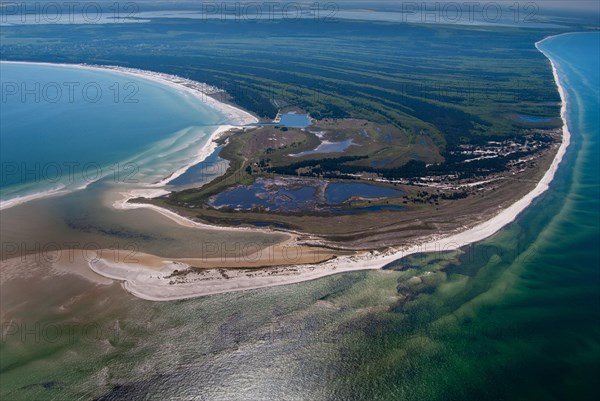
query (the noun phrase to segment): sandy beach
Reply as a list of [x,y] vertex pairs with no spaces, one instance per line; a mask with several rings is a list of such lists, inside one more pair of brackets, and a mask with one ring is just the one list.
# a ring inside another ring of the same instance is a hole
[[[112,72],[144,79],[156,82],[192,96],[198,101],[203,103],[225,115],[230,124],[218,126],[194,158],[189,163],[175,171],[158,183],[147,185],[142,189],[136,188],[122,193],[122,200],[115,203],[115,207],[123,209],[127,201],[133,198],[142,196],[147,197],[157,197],[169,192],[161,188],[183,174],[192,166],[201,162],[214,152],[217,146],[215,141],[232,129],[239,129],[248,124],[258,123],[258,119],[249,113],[233,106],[214,99],[210,95],[222,91],[215,87],[173,75],[137,69],[115,66],[34,62],[8,61],[0,61],[7,64],[28,64],[54,66]],[[63,195],[69,192],[63,187],[0,202],[0,210],[16,206],[32,200],[42,199],[51,196]],[[84,189],[89,183],[76,189]]]
[[251,114],[232,105],[221,102],[209,96],[220,91],[218,88],[174,75],[118,66],[81,64],[54,63],[40,62],[8,61],[0,60],[1,63],[12,64],[26,64],[55,66],[71,68],[79,68],[100,71],[110,71],[139,78],[147,79],[170,87],[176,90],[185,92],[192,95],[200,101],[218,110],[227,116],[231,124],[238,126],[259,122],[257,118]]
[[[152,301],[164,301],[188,298],[228,292],[291,284],[319,278],[337,273],[381,268],[392,262],[412,254],[428,252],[444,252],[458,249],[491,236],[510,223],[538,197],[548,189],[570,143],[570,135],[566,116],[568,104],[566,94],[560,82],[555,65],[551,62],[553,74],[562,102],[561,115],[563,123],[562,142],[549,168],[533,190],[523,197],[488,220],[472,227],[447,235],[439,235],[415,241],[414,245],[401,248],[392,248],[383,252],[375,251],[349,256],[339,256],[318,264],[298,264],[261,269],[253,268],[249,263],[245,269],[231,269],[224,275],[217,269],[202,270],[192,269],[189,273],[173,278],[173,272],[189,267],[188,261],[163,261],[159,268],[150,269],[138,264],[119,264],[101,260],[90,263],[90,267],[99,274],[123,281],[123,287],[135,296]],[[163,213],[172,213],[179,224],[199,224],[155,206],[147,206]],[[222,268],[227,265],[213,260],[214,268]],[[210,267],[209,263],[202,266],[206,269]],[[302,246],[298,250],[302,254]]]
[[159,182],[147,185],[142,188],[133,188],[119,193],[121,198],[113,203],[113,207],[120,210],[142,208],[154,210],[182,225],[187,227],[218,228],[213,226],[194,222],[166,209],[153,205],[137,203],[129,203],[129,200],[141,197],[152,198],[168,194],[170,192],[163,188],[169,183],[182,175],[191,167],[201,162],[211,155],[217,147],[216,141],[222,136],[233,129],[240,128],[233,125],[223,125],[213,132],[206,143],[192,161]]
[[[547,190],[561,162],[570,142],[570,135],[566,119],[567,105],[566,93],[561,85],[555,66],[551,61],[554,78],[562,101],[561,116],[563,123],[562,142],[549,168],[533,190],[523,197],[488,220],[471,227],[450,234],[434,236],[415,240],[413,245],[400,248],[391,248],[383,252],[373,251],[347,256],[324,254],[321,248],[313,249],[296,241],[297,237],[291,234],[289,240],[278,245],[279,252],[286,247],[293,248],[297,259],[271,258],[269,264],[252,254],[253,262],[244,261],[232,263],[231,259],[227,260],[216,258],[202,260],[196,259],[184,259],[168,260],[152,255],[144,255],[135,263],[116,262],[100,259],[88,262],[91,269],[104,277],[122,281],[125,289],[137,297],[154,301],[165,301],[197,297],[220,293],[261,288],[295,283],[312,280],[337,273],[381,268],[392,262],[412,254],[427,252],[445,252],[457,249],[489,237],[511,222],[539,196]],[[122,193],[122,199],[112,204],[117,209],[147,208],[157,211],[181,225],[207,230],[242,230],[262,232],[269,230],[260,229],[219,227],[196,222],[154,205],[127,203],[129,199],[142,196],[147,197],[159,196],[168,192],[161,187],[184,172],[190,166],[185,166],[161,182],[141,189],[134,189]],[[241,124],[257,122],[253,116],[232,106],[221,103],[199,92],[177,82],[182,78],[144,71],[110,67],[79,65],[78,68],[108,69],[159,81],[176,89],[188,91],[213,105]],[[216,146],[214,140],[236,126],[221,126],[215,131],[194,162],[202,161],[213,152]],[[315,259],[315,253],[323,259]]]
[[51,196],[58,196],[69,192],[64,189],[65,187],[63,186],[58,187],[58,188],[41,192],[34,193],[29,195],[21,196],[11,199],[4,201],[0,201],[0,210],[7,209],[33,200],[45,198]]

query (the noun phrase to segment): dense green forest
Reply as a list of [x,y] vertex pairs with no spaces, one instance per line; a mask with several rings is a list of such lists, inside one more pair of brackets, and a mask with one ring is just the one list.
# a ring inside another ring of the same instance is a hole
[[559,99],[547,60],[533,45],[550,31],[512,28],[442,26],[350,21],[271,21],[252,23],[161,18],[146,24],[50,25],[7,26],[0,31],[2,59],[121,65],[180,75],[225,89],[233,102],[265,118],[273,118],[280,107],[291,106],[306,110],[315,118],[334,117],[351,117],[392,124],[403,129],[409,137],[428,135],[443,153],[461,143],[477,142],[480,136],[512,136],[520,134],[522,126],[509,117],[518,114],[557,117]]

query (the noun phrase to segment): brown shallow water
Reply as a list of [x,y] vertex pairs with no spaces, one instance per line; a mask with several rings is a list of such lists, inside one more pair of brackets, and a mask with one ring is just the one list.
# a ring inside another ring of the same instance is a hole
[[[169,258],[194,257],[202,257],[209,250],[221,249],[225,252],[234,253],[251,245],[265,247],[286,239],[288,235],[224,230],[215,231],[181,226],[170,219],[154,211],[145,209],[127,210],[117,210],[112,207],[114,196],[107,193],[105,185],[100,183],[85,190],[62,196],[52,197],[27,203],[1,211],[2,222],[0,229],[3,244],[2,259],[12,258],[23,254],[36,253],[48,254],[51,261],[57,249],[75,249],[77,253],[87,254],[87,250],[108,249],[130,250],[133,256],[136,252],[149,253]],[[67,253],[63,252],[59,257],[68,257]]]
[[[359,315],[370,313],[369,303],[389,302],[399,298],[395,290],[396,272],[380,272],[365,281],[363,274],[342,275],[302,285],[214,296],[184,301],[157,303],[140,300],[128,294],[116,283],[93,281],[57,268],[42,260],[16,263],[15,259],[2,263],[1,305],[0,314],[4,331],[0,350],[2,355],[0,366],[3,399],[104,399],[135,400],[149,398],[159,400],[197,395],[217,400],[247,399],[300,399],[310,393],[316,396],[324,390],[313,386],[321,379],[320,369],[327,367],[327,376],[335,375],[340,343],[345,341],[338,332],[343,326],[330,323],[334,316],[344,319],[355,315],[362,305],[365,309]],[[341,304],[320,299],[340,289],[350,289],[357,284],[361,290],[347,294]]]
[[[597,377],[600,366],[600,255],[598,245],[600,229],[598,83],[587,85],[597,74],[599,61],[582,70],[598,45],[598,33],[588,49],[583,36],[554,38],[562,55],[561,66],[569,75],[569,93],[573,102],[572,128],[573,142],[549,191],[533,203],[517,220],[492,237],[452,255],[416,255],[388,266],[388,270],[340,274],[301,284],[173,302],[155,303],[136,299],[109,282],[99,282],[74,274],[63,274],[69,266],[54,267],[45,259],[1,263],[0,318],[3,327],[0,348],[0,399],[5,400],[341,400],[508,400],[599,400]],[[77,208],[65,197],[37,203],[39,209],[19,208],[0,214],[3,232],[14,241],[44,241],[52,237],[53,224],[58,222],[56,239],[78,238],[108,241],[112,235],[125,240],[137,239],[144,248],[154,243],[166,252],[176,252],[168,238],[181,238],[187,249],[195,241],[162,220],[143,214],[132,230],[120,218],[100,218],[109,211]],[[154,237],[143,237],[141,228],[158,227]]]

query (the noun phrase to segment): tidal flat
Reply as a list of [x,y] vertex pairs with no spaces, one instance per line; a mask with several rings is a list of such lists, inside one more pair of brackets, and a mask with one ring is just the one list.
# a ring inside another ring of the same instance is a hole
[[[599,295],[598,210],[598,58],[590,57],[598,47],[598,33],[558,36],[537,44],[555,64],[554,71],[562,84],[563,116],[569,122],[570,142],[559,167],[550,152],[528,179],[510,181],[481,205],[508,210],[516,195],[527,193],[552,167],[553,180],[514,218],[505,221],[494,235],[451,251],[438,248],[403,258],[372,252],[370,260],[388,261],[381,270],[345,272],[298,283],[166,302],[149,302],[125,292],[119,282],[94,274],[89,268],[92,246],[82,253],[62,252],[75,243],[112,249],[112,259],[156,252],[171,260],[183,255],[206,255],[214,244],[223,244],[225,254],[238,251],[231,244],[262,244],[263,248],[289,240],[290,233],[268,230],[252,231],[214,214],[212,224],[232,227],[203,231],[207,223],[177,224],[173,215],[146,208],[115,210],[115,183],[99,180],[81,191],[36,200],[1,211],[1,235],[16,248],[3,247],[0,281],[0,314],[4,331],[0,345],[0,397],[10,399],[156,399],[195,396],[213,400],[281,399],[348,400],[380,399],[433,400],[466,400],[597,399]],[[436,157],[460,144],[463,131],[476,140],[486,126],[497,135],[520,132],[522,124],[513,125],[513,111],[538,118],[557,118],[560,100],[547,59],[532,46],[557,28],[519,29],[406,26],[361,22],[361,36],[355,33],[354,21],[323,27],[330,35],[317,36],[286,53],[290,37],[302,37],[302,27],[279,24],[264,26],[261,40],[248,39],[242,25],[187,24],[178,19],[162,19],[142,28],[126,24],[113,31],[101,26],[80,26],[69,30],[48,26],[2,28],[0,47],[7,57],[50,61],[107,62],[187,75],[201,82],[227,82],[232,99],[266,119],[273,119],[276,109],[270,98],[296,105],[324,120],[372,119],[395,126],[397,131],[382,129],[381,138],[406,133],[399,145],[409,145],[396,162],[418,150],[418,157]],[[468,224],[490,215],[467,198],[457,203],[472,212],[471,220],[456,221],[451,207],[431,214],[424,208],[413,226],[374,239],[369,248],[417,237],[426,230],[439,232],[453,224]],[[273,223],[293,232],[301,221],[291,214]],[[363,235],[345,239],[337,225],[327,224],[322,233],[359,243]],[[167,34],[188,51],[158,46]],[[232,283],[229,274],[253,274],[245,271],[216,271],[223,283]],[[169,280],[188,280],[180,266],[171,268]],[[286,61],[307,70],[308,75],[276,67]],[[385,211],[376,215],[378,224],[406,211]],[[322,91],[309,102],[307,79]],[[148,275],[162,276],[162,262],[150,266]],[[380,168],[393,160],[386,153],[371,167]],[[198,220],[195,208],[180,209],[179,214]],[[264,223],[264,214],[256,213],[249,221]],[[430,59],[418,56],[424,48],[435,53]],[[381,39],[376,50],[365,34]],[[437,83],[450,83],[448,91],[436,91]],[[247,70],[238,69],[241,50]],[[481,59],[481,71],[468,59]],[[305,215],[307,222],[318,228],[317,220]],[[456,102],[458,110],[438,103]],[[357,99],[354,95],[359,88],[367,95]],[[416,89],[410,82],[426,82]]]

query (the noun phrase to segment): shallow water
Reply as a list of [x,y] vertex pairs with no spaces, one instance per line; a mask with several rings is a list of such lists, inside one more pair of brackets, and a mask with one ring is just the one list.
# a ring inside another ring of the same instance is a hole
[[219,157],[219,154],[224,145],[222,145],[217,147],[211,155],[204,160],[192,166],[183,174],[168,183],[168,189],[178,191],[190,188],[198,187],[211,180],[224,174],[229,166],[229,162]]
[[112,72],[52,65],[0,63],[1,78],[3,90],[0,115],[2,173],[0,183],[0,200],[5,201],[17,197],[62,188],[72,191],[103,178],[121,184],[152,183],[160,181],[182,167],[191,163],[212,132],[219,126],[227,122],[223,114],[189,94],[146,79]]
[[295,128],[305,128],[312,124],[309,115],[307,114],[290,113],[286,113],[281,115],[279,124],[286,127]]
[[79,191],[63,196],[59,196],[31,202],[2,211],[2,222],[0,229],[3,243],[2,258],[11,258],[36,251],[51,254],[54,249],[74,248],[78,254],[87,254],[96,249],[119,249],[129,251],[134,255],[141,253],[150,253],[168,258],[195,257],[205,256],[212,249],[236,249],[251,243],[265,246],[284,239],[287,235],[254,233],[226,230],[216,231],[185,227],[174,222],[168,218],[148,209],[124,210],[115,210],[112,206],[112,190],[102,183],[96,183],[83,191]]
[[[216,195],[211,201],[211,205],[218,208],[223,207],[248,210],[259,207],[279,212],[283,211],[306,210],[314,211],[316,207],[322,203],[333,206],[343,203],[353,197],[373,198],[392,197],[402,195],[402,191],[387,187],[370,184],[350,182],[349,183],[333,182],[327,183],[322,196],[321,191],[317,191],[318,187],[323,182],[316,182],[312,185],[308,183],[286,186],[273,186],[272,182],[260,179],[248,186],[238,186]],[[346,208],[336,208],[320,207],[318,211],[335,212],[369,211],[369,208],[354,209]],[[380,210],[380,206],[371,210]],[[393,207],[389,210],[397,209]]]
[[589,57],[600,44],[599,34],[555,37],[542,45],[558,64],[569,94],[572,143],[549,191],[541,197],[512,224],[490,238],[455,253],[416,255],[389,266],[386,270],[342,274],[296,285],[156,304],[133,298],[118,286],[93,283],[72,275],[58,276],[41,263],[2,265],[3,279],[0,308],[4,330],[0,351],[0,398],[15,400],[47,399],[164,400],[171,396],[213,400],[583,400],[599,398],[596,375],[600,367],[600,253],[597,245],[600,229],[599,124],[598,60]]
[[336,182],[328,184],[325,193],[326,200],[330,204],[337,204],[342,203],[355,196],[360,197],[369,198],[390,197],[402,195],[402,191],[393,188],[361,183],[344,183]]
[[295,154],[289,155],[295,157],[300,157],[308,155],[320,154],[331,153],[341,153],[345,151],[348,147],[354,144],[352,139],[342,141],[338,142],[326,143],[322,143],[312,150],[305,151]]

